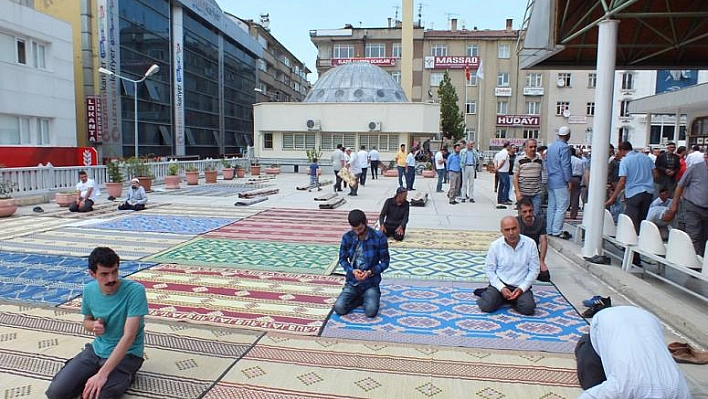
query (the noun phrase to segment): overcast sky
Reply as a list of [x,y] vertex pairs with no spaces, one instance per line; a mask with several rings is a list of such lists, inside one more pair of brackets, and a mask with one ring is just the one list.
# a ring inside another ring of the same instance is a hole
[[[398,18],[401,19],[401,1],[388,0],[216,0],[222,10],[244,19],[260,20],[260,13],[269,12],[271,34],[314,72],[308,76],[310,81],[316,80],[315,68],[317,52],[309,37],[309,30],[342,28],[346,23],[358,27],[386,27],[388,17],[394,18],[398,9]],[[421,19],[425,27],[439,30],[448,28],[450,18],[457,18],[460,30],[463,25],[468,29],[505,29],[505,18],[512,18],[514,29],[520,29],[528,0],[414,0],[414,21],[418,21],[419,7],[422,3]]]

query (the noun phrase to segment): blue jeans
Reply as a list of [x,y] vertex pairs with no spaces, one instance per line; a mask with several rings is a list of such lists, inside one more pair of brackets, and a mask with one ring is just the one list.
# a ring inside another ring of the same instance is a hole
[[548,192],[547,228],[547,234],[557,236],[561,233],[567,209],[570,203],[570,194],[567,186],[556,189],[549,189]]
[[437,172],[438,176],[438,180],[437,184],[436,191],[442,191],[442,187],[445,175],[446,170],[444,169],[438,169]]
[[403,187],[403,180],[405,173],[405,167],[397,166],[398,174],[398,179],[399,187]]
[[407,168],[406,175],[406,186],[408,190],[414,189],[415,173],[416,172],[415,167],[408,166]]
[[528,198],[532,203],[534,207],[534,212],[535,216],[539,216],[542,214],[541,205],[541,193],[534,195],[525,195],[521,196],[524,198]]
[[499,188],[497,194],[497,202],[502,203],[508,201],[510,201],[509,197],[510,183],[510,177],[508,172],[498,172],[499,184]]
[[371,286],[364,290],[359,286],[353,286],[346,283],[334,305],[334,311],[339,315],[345,315],[363,304],[366,316],[372,318],[376,316],[379,310],[381,293],[378,285]]

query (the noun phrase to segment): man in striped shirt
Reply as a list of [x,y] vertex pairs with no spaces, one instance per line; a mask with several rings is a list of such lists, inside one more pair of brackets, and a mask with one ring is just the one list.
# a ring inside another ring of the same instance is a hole
[[533,204],[535,216],[541,215],[541,182],[543,167],[543,161],[536,152],[537,144],[537,139],[528,139],[524,146],[524,152],[520,159],[515,162],[514,171],[514,185],[517,202],[524,198],[528,198]]

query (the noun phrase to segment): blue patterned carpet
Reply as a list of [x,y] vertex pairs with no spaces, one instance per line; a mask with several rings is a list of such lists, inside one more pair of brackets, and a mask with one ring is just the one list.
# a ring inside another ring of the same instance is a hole
[[90,226],[94,228],[109,230],[119,230],[149,232],[159,232],[181,234],[202,234],[229,224],[239,220],[239,218],[213,218],[161,215],[149,215],[132,213],[128,216],[97,224]]
[[480,311],[476,304],[477,297],[472,293],[475,288],[485,287],[487,284],[400,280],[384,280],[381,287],[382,295],[379,316],[369,320],[360,308],[345,316],[333,314],[323,330],[322,336],[329,337],[391,342],[497,349],[527,350],[566,353],[572,353],[577,341],[589,328],[587,323],[564,298],[554,286],[534,286],[533,290],[537,304],[535,316],[524,316],[505,306],[493,314],[487,314]]
[[[79,257],[70,257],[4,252],[0,251],[0,299],[16,301],[57,305],[67,301],[81,294],[85,284],[91,280],[88,270],[87,259]],[[155,265],[155,263],[150,263],[121,260],[120,271],[121,276],[126,276]]]

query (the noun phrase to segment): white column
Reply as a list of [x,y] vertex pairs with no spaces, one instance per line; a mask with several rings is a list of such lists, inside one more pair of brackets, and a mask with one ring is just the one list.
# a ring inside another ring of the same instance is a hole
[[673,139],[672,141],[677,144],[676,145],[678,148],[678,143],[680,135],[679,133],[681,122],[680,115],[681,117],[681,112],[680,108],[677,108],[675,114],[675,118]]
[[583,210],[589,213],[585,219],[588,223],[582,254],[586,258],[602,255],[602,232],[604,216],[604,207],[606,188],[611,124],[613,91],[618,28],[619,20],[604,20],[599,25],[599,34],[597,50],[597,82],[595,96],[595,102],[596,106],[593,127],[591,166],[589,188],[589,201]]
[[173,46],[172,69],[174,92],[174,103],[173,110],[174,116],[173,136],[174,155],[186,155],[186,150],[184,120],[184,62],[183,39],[184,35],[183,28],[183,9],[179,4],[175,3],[172,7],[172,26]]
[[401,32],[402,38],[402,55],[400,60],[401,70],[401,86],[409,100],[407,101],[413,101],[413,62],[414,54],[413,50],[414,46],[413,7],[413,0],[402,0],[402,28]]

